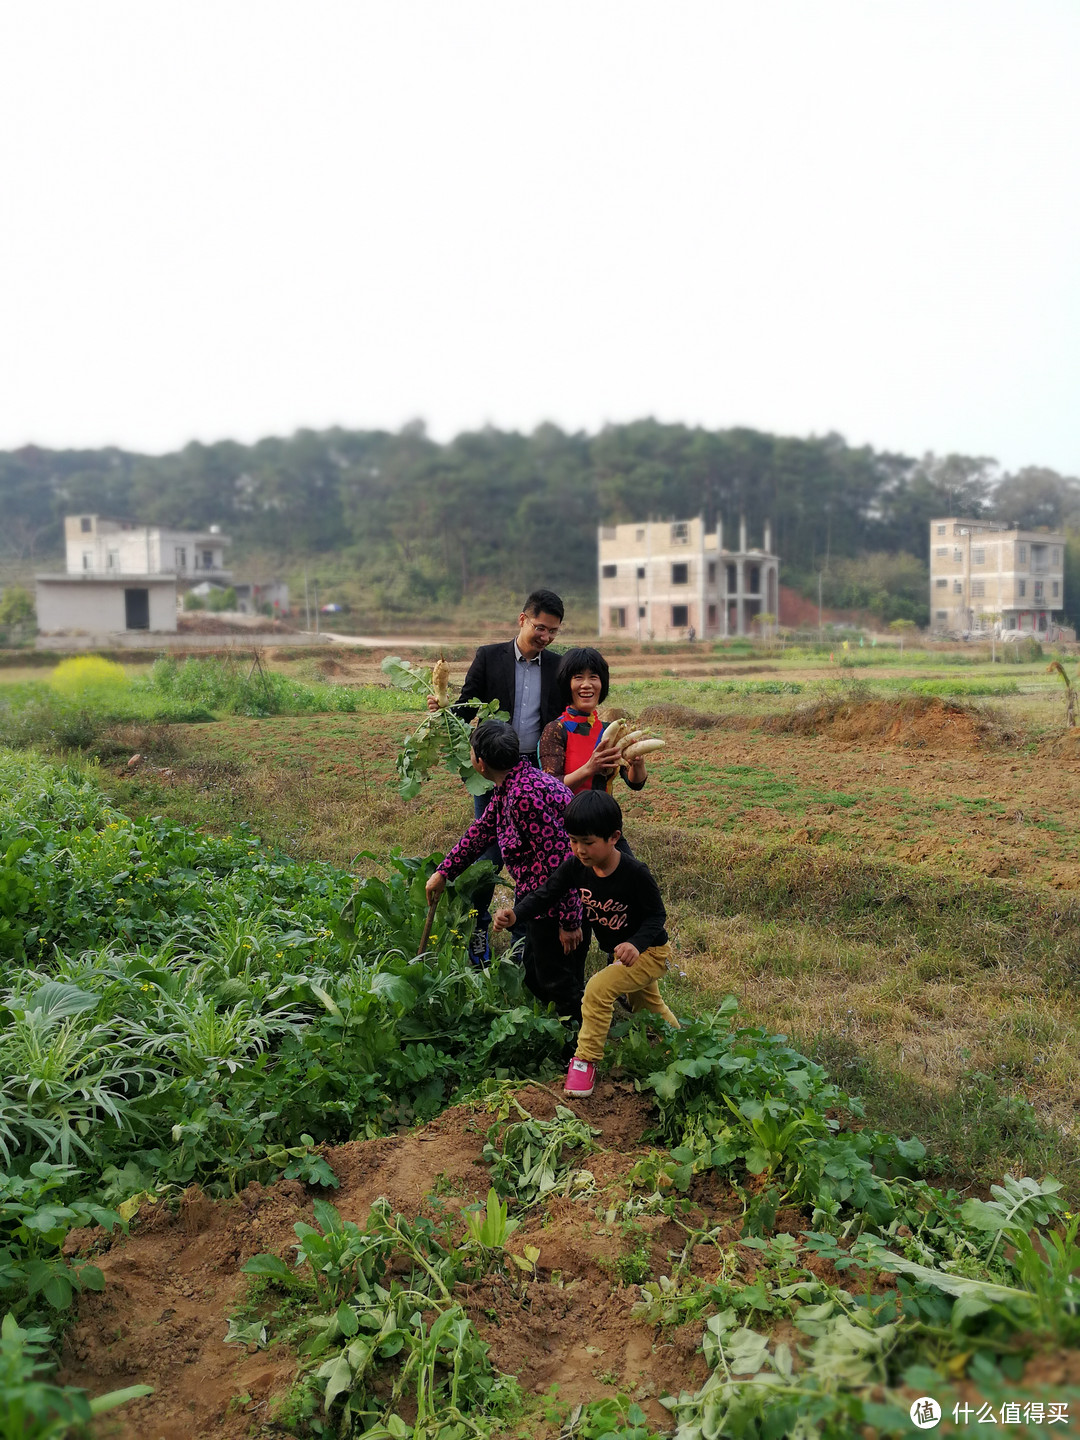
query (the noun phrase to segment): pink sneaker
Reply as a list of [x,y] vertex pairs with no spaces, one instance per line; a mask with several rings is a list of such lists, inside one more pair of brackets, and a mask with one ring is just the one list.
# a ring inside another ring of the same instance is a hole
[[596,1075],[596,1067],[594,1062],[573,1058],[570,1063],[564,1087],[564,1093],[573,1096],[584,1098],[589,1096],[593,1093]]

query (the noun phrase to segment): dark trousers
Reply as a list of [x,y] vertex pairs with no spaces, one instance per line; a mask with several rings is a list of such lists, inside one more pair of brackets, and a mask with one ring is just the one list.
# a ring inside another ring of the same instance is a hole
[[559,1015],[570,1017],[577,1027],[581,1022],[581,1005],[585,982],[584,972],[591,936],[586,926],[581,944],[569,954],[565,954],[559,939],[559,920],[551,917],[540,917],[527,922],[523,957],[524,977],[527,988],[542,1003],[553,1003]]

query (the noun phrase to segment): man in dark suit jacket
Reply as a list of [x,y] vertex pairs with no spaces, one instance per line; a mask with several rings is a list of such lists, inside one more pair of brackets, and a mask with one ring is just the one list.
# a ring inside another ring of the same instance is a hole
[[[471,718],[477,710],[471,703],[497,700],[517,733],[522,756],[534,760],[541,730],[560,715],[563,708],[554,683],[560,657],[553,654],[549,661],[544,654],[558,632],[564,616],[563,602],[552,590],[537,589],[528,596],[518,618],[518,633],[514,640],[479,646],[454,707],[465,718]],[[491,955],[488,934],[493,887],[483,889],[474,896],[478,913],[475,930],[468,947],[473,963],[486,964]],[[487,806],[490,793],[474,798],[475,815],[479,816]],[[501,866],[499,850],[494,846],[483,857]],[[437,701],[430,696],[427,708],[438,709]]]

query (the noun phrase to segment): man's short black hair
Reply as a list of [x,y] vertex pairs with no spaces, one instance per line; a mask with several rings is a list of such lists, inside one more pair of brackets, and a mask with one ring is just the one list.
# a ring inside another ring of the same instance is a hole
[[471,737],[471,747],[476,756],[492,770],[497,772],[510,770],[520,759],[520,747],[517,734],[509,723],[496,720],[488,720],[477,726]]
[[619,803],[604,790],[585,790],[574,797],[564,813],[564,828],[569,836],[582,837],[591,835],[603,839],[610,839],[613,834],[622,829],[623,819]]
[[580,647],[569,650],[562,656],[556,675],[556,684],[561,703],[565,706],[572,704],[572,696],[570,682],[573,677],[588,671],[594,672],[599,678],[601,683],[599,704],[606,700],[609,690],[609,667],[603,656],[593,647]]
[[522,612],[535,618],[542,613],[556,615],[561,622],[564,617],[564,606],[560,597],[554,592],[548,589],[537,589],[530,593],[523,604]]

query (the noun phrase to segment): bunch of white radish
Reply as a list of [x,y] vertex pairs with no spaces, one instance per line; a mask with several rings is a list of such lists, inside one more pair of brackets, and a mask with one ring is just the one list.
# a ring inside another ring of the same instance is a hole
[[605,745],[615,743],[618,747],[622,760],[630,763],[664,747],[666,742],[652,734],[647,728],[632,728],[631,723],[622,717],[613,721],[605,730],[602,738]]
[[448,690],[450,671],[449,666],[445,659],[440,658],[432,668],[431,677],[432,689],[440,709],[445,708],[448,704]]

